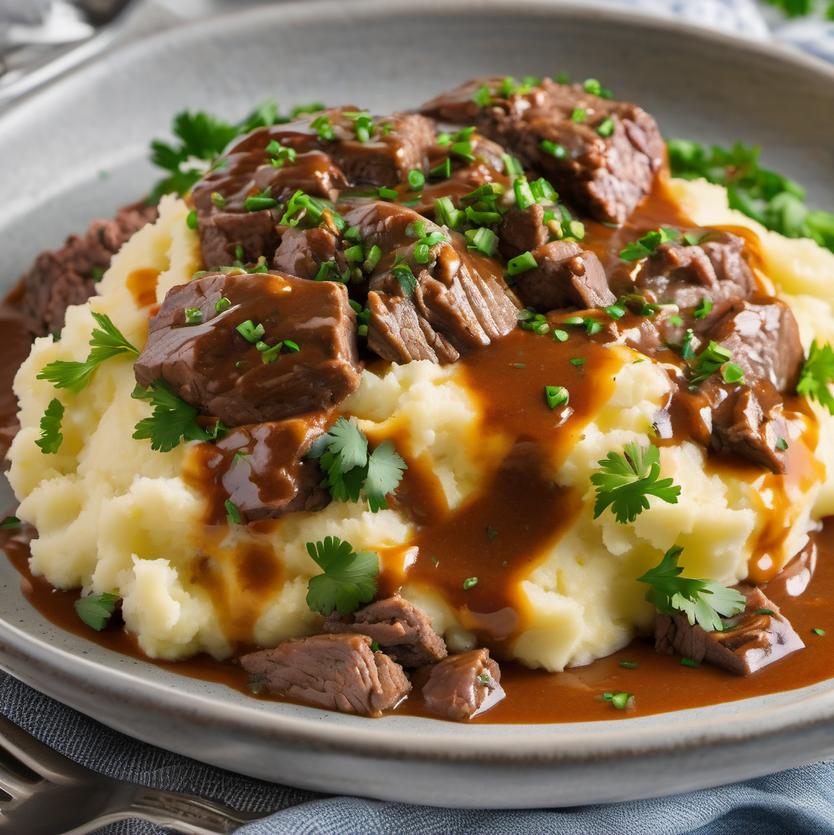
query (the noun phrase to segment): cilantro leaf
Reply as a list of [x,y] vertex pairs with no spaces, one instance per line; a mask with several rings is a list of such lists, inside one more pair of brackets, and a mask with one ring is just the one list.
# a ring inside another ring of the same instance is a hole
[[829,343],[820,347],[815,339],[811,345],[807,359],[803,365],[797,385],[797,392],[807,398],[816,400],[828,409],[830,413],[834,414],[834,398],[827,384],[834,382],[834,351]]
[[683,548],[674,546],[666,552],[658,565],[636,579],[652,586],[645,597],[662,614],[673,615],[684,612],[692,626],[697,622],[706,632],[723,629],[720,616],[731,616],[744,610],[747,601],[740,592],[726,587],[714,580],[679,577],[683,570],[677,563]]
[[331,439],[328,449],[334,455],[338,455],[340,472],[344,473],[355,467],[364,467],[368,459],[368,441],[363,432],[353,423],[340,416],[336,422],[327,433]]
[[115,609],[115,605],[119,598],[118,594],[106,593],[88,595],[75,601],[74,607],[78,615],[84,623],[97,631],[101,631],[108,623]]
[[40,422],[41,437],[34,442],[44,454],[57,454],[63,440],[63,436],[61,432],[61,424],[65,409],[62,403],[54,397],[48,405]]
[[369,456],[367,438],[357,424],[341,416],[328,432],[316,440],[308,453],[309,457],[317,458],[326,477],[322,485],[329,490],[333,500],[358,502],[363,494],[372,512],[387,508],[386,495],[395,490],[399,483],[406,465],[403,459],[395,452],[393,444],[389,441],[383,441]]
[[379,571],[379,556],[373,551],[354,552],[350,543],[329,535],[321,541],[305,543],[308,553],[324,572],[309,579],[306,601],[311,610],[319,612],[327,618],[335,609],[343,616],[356,610],[363,604],[371,601],[376,591],[377,585],[375,578]]
[[164,452],[172,451],[183,439],[204,441],[213,438],[211,433],[196,423],[195,419],[199,414],[199,410],[178,397],[171,386],[165,380],[157,379],[151,385],[149,395],[153,410],[151,416],[141,420],[135,425],[134,439],[150,439],[152,449]]
[[66,388],[77,394],[88,384],[94,371],[101,362],[124,353],[131,353],[138,356],[139,352],[121,333],[106,314],[92,312],[93,317],[100,327],[92,330],[90,342],[91,350],[85,362],[59,360],[47,364],[37,376],[37,379],[47,380],[57,388]]
[[397,454],[391,441],[386,440],[375,449],[368,460],[368,468],[364,486],[365,495],[372,512],[382,509],[388,509],[386,495],[396,489],[402,477],[402,473],[406,467],[404,460]]
[[680,486],[674,485],[671,477],[658,481],[660,469],[658,448],[650,444],[646,447],[640,447],[632,441],[625,446],[624,454],[610,452],[607,457],[598,462],[603,471],[592,475],[590,480],[596,487],[596,499],[594,509],[594,518],[598,518],[606,508],[611,507],[619,523],[633,522],[642,511],[649,508],[648,496],[655,496],[670,504],[676,504],[681,491]]

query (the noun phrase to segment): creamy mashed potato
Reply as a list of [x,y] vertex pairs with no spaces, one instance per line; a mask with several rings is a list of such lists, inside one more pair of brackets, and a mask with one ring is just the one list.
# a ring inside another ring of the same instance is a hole
[[[135,424],[151,412],[148,403],[130,397],[135,381],[129,355],[102,362],[86,390],[76,396],[36,377],[49,361],[87,359],[94,311],[105,313],[138,349],[144,344],[154,287],[158,303],[171,287],[189,280],[200,261],[199,236],[186,225],[187,207],[182,201],[164,198],[158,222],[139,231],[115,257],[93,300],[69,310],[60,342],[40,338],[16,377],[22,428],[12,445],[10,480],[20,501],[19,516],[35,525],[40,536],[32,543],[32,569],[58,587],[120,594],[126,626],[149,656],[176,660],[204,650],[219,658],[228,656],[238,639],[266,646],[315,631],[321,619],[306,606],[307,579],[319,572],[304,544],[330,534],[349,541],[355,548],[404,555],[394,547],[413,538],[414,525],[394,508],[372,514],[364,504],[332,503],[317,513],[294,513],[279,521],[268,535],[239,526],[209,530],[202,524],[207,499],[185,478],[194,446],[183,443],[168,454],[152,451],[149,441],[132,439]],[[713,466],[700,446],[687,441],[661,449],[661,477],[671,476],[682,489],[677,505],[655,500],[631,525],[619,525],[610,511],[593,519],[594,489],[590,480],[599,460],[630,442],[644,443],[655,416],[668,397],[671,382],[662,368],[623,345],[610,345],[620,365],[612,391],[561,465],[553,462],[553,480],[583,496],[582,510],[558,543],[542,553],[520,585],[529,610],[510,648],[523,663],[556,671],[614,652],[652,622],[654,610],[645,600],[646,587],[633,579],[658,563],[669,546],[682,545],[685,574],[732,583],[744,578],[767,526],[775,496],[771,474],[751,476]],[[450,509],[461,506],[506,453],[509,439],[484,433],[476,398],[467,390],[460,367],[414,362],[365,372],[359,389],[341,405],[375,443],[392,437],[401,453],[434,471]],[[675,180],[673,190],[687,213],[701,224],[751,227],[762,239],[764,277],[796,313],[806,350],[814,338],[826,343],[834,339],[834,316],[828,298],[834,298],[834,255],[809,241],[786,241],[728,208],[722,188]],[[792,455],[816,456],[818,478],[786,485],[791,509],[768,557],[779,567],[801,548],[820,517],[834,512],[834,481],[824,477],[834,462],[834,419],[812,403],[820,428],[816,449],[807,449],[800,424],[793,427]],[[407,584],[402,593],[429,613],[436,629],[464,647],[470,638],[457,613],[430,587]],[[66,408],[58,454],[43,454],[38,446],[40,418],[56,396]],[[264,588],[251,589],[237,568],[242,555],[265,554],[279,567]],[[212,562],[215,585],[196,581],[201,559]]]

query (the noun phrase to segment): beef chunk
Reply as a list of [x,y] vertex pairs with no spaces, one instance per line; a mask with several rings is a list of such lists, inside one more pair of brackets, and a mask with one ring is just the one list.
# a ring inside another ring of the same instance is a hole
[[[356,356],[355,319],[344,286],[333,282],[313,282],[280,274],[235,272],[207,275],[171,289],[150,325],[147,343],[134,367],[137,381],[145,387],[157,379],[165,379],[183,399],[231,427],[277,420],[306,412],[330,408],[358,388],[361,370]],[[200,311],[202,324],[186,324],[185,312],[190,309]],[[247,321],[264,334],[243,336]],[[216,311],[219,300],[227,299],[230,307]],[[298,346],[297,352],[285,352],[292,342]],[[281,341],[285,346],[279,353],[273,349]]]
[[711,299],[713,306],[709,321],[713,321],[724,313],[733,302],[749,297],[756,289],[755,278],[745,256],[745,241],[738,236],[725,232],[709,232],[701,242],[692,246],[673,241],[659,245],[653,255],[643,260],[634,280],[636,289],[654,302],[672,302],[682,310],[692,309],[705,297]]
[[524,305],[544,313],[554,310],[572,306],[584,309],[595,307],[605,307],[616,303],[616,298],[608,287],[604,271],[596,255],[581,248],[577,243],[568,241],[554,241],[544,245],[531,253],[539,266],[516,275],[515,293]]
[[[764,384],[731,387],[726,397],[713,407],[710,446],[718,452],[733,452],[776,473],[786,473],[787,463],[785,452],[778,448],[779,438],[786,439],[789,435],[782,399],[771,385]],[[724,392],[730,387],[723,386]]]
[[706,331],[703,342],[712,339],[731,353],[731,361],[739,365],[744,373],[745,385],[725,384],[718,373],[711,376],[702,387],[702,394],[712,406],[711,446],[718,452],[732,451],[779,474],[786,471],[786,454],[779,448],[779,438],[786,439],[789,435],[781,393],[792,391],[795,387],[804,358],[797,325],[792,313],[785,303],[775,299],[759,300],[737,301],[721,319]]
[[146,224],[157,219],[157,208],[139,203],[121,208],[113,220],[95,220],[84,235],[69,237],[62,248],[56,251],[45,251],[38,256],[29,272],[22,277],[23,291],[20,308],[29,321],[33,336],[43,336],[62,327],[67,306],[83,303],[94,294],[96,281],[94,272],[106,270],[112,257],[127,239]]
[[442,365],[459,359],[460,353],[445,337],[433,330],[427,321],[421,317],[409,298],[373,292],[368,295],[367,305],[370,312],[370,323],[368,331],[368,347],[380,356],[395,363],[405,363],[417,360],[429,360]]
[[366,635],[376,642],[382,651],[404,667],[415,668],[446,658],[447,652],[443,639],[434,631],[427,615],[397,594],[388,598],[377,601],[347,617],[341,618],[336,611],[324,622],[324,631],[328,633],[353,633]]
[[506,212],[503,222],[498,231],[499,237],[499,249],[502,255],[509,260],[525,252],[536,250],[548,243],[550,239],[550,231],[545,223],[544,216],[545,208],[538,204],[533,204],[523,209],[512,207]]
[[217,211],[200,223],[200,237],[204,262],[211,269],[232,265],[237,262],[250,263],[256,262],[262,254],[273,252],[277,246],[278,238],[274,220],[269,210],[241,213]]
[[780,392],[789,392],[795,389],[804,360],[804,351],[800,339],[798,326],[791,310],[785,303],[777,299],[738,301],[729,310],[705,335],[730,351],[733,361],[741,367],[747,381],[766,381],[771,384]]
[[333,231],[324,228],[300,229],[296,227],[285,227],[282,232],[280,244],[275,252],[273,260],[273,268],[280,272],[306,279],[314,279],[318,273],[322,263],[334,261],[340,274],[347,265],[339,244],[339,239]]
[[220,487],[209,522],[215,524],[224,521],[228,512],[224,502],[229,499],[238,510],[243,522],[268,518],[275,519],[297,511],[319,511],[331,501],[330,493],[321,487],[323,476],[317,460],[305,458],[314,440],[326,430],[328,413],[314,412],[301,417],[239,427],[230,431],[207,449],[204,466],[207,478]]
[[803,648],[804,644],[785,617],[780,614],[779,609],[758,588],[741,588],[747,599],[745,610],[739,614],[724,620],[725,631],[706,632],[699,624],[690,625],[686,614],[672,616],[657,614],[655,629],[655,643],[657,651],[669,653],[677,652],[697,662],[706,661],[738,675],[748,675],[797,650]]
[[255,652],[242,657],[239,661],[248,674],[262,680],[267,691],[329,709],[369,716],[378,716],[397,705],[410,691],[411,686],[401,667],[384,654],[371,651],[371,639],[365,635],[319,635],[306,638],[288,640],[271,649]]
[[[466,123],[474,122],[483,135],[497,142],[518,158],[524,167],[546,177],[563,197],[598,220],[623,224],[650,190],[664,157],[664,144],[654,119],[635,105],[602,98],[585,91],[581,85],[561,85],[547,79],[535,87],[509,92],[503,88],[504,79],[485,78],[472,81],[423,105],[421,112],[437,118]],[[481,108],[471,98],[484,84],[492,91],[490,102]],[[542,146],[543,141],[560,150],[555,155]]]
[[428,172],[428,153],[435,144],[436,134],[433,122],[421,115],[396,113],[388,117],[373,119],[374,126],[369,140],[364,142],[356,137],[356,118],[344,117],[343,112],[332,116],[337,140],[326,147],[353,186],[392,187],[406,180],[409,172],[416,169],[424,173]]
[[[242,250],[244,262],[254,262],[262,255],[271,261],[280,240],[276,227],[285,212],[287,200],[298,190],[312,197],[335,201],[344,189],[355,186],[388,187],[398,185],[414,169],[428,171],[428,150],[435,145],[435,130],[431,121],[417,114],[397,114],[373,119],[368,142],[357,137],[357,119],[344,113],[357,113],[355,108],[346,107],[326,111],[296,122],[258,129],[234,142],[223,156],[224,164],[214,168],[193,187],[192,192],[197,212],[204,259],[209,266],[231,265]],[[246,209],[246,199],[257,194],[277,201],[274,207],[251,211]],[[313,124],[317,118],[329,123],[333,139],[324,138]],[[292,153],[292,158],[281,158],[275,150],[280,146]],[[276,268],[282,268],[286,252],[276,259]]]
[[358,227],[365,246],[378,245],[386,254],[370,277],[368,303],[371,314],[368,331],[368,345],[383,358],[398,362],[425,359],[442,362],[454,360],[470,349],[487,344],[510,331],[517,322],[517,309],[504,290],[502,273],[494,261],[467,249],[464,240],[456,233],[443,233],[445,239],[432,246],[428,263],[421,263],[415,256],[417,241],[416,224],[421,223],[425,235],[442,232],[440,228],[406,207],[380,202],[373,202],[354,209],[345,216],[347,224]]
[[464,654],[447,657],[434,666],[422,691],[426,707],[435,714],[458,721],[467,720],[492,707],[505,696],[500,684],[500,671],[496,662],[490,658],[488,649],[482,648]]

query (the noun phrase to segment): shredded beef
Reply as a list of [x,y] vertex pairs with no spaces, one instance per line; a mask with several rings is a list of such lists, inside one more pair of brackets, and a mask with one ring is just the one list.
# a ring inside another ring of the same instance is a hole
[[107,270],[113,256],[133,233],[157,217],[157,207],[139,203],[121,208],[113,220],[95,220],[83,236],[70,236],[60,250],[43,252],[36,259],[31,269],[22,277],[23,291],[20,308],[28,320],[33,336],[43,336],[60,329],[63,325],[66,309],[71,305],[82,304],[94,293],[97,278],[94,272]]

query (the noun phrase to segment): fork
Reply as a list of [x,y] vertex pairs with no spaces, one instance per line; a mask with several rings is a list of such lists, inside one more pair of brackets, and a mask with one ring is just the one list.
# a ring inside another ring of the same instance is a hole
[[138,818],[171,828],[185,835],[214,835],[233,832],[244,823],[265,817],[267,813],[255,814],[234,811],[227,807],[194,796],[149,788],[99,774],[72,761],[35,738],[0,714],[0,833],[11,835],[84,835],[112,822],[129,818]]

